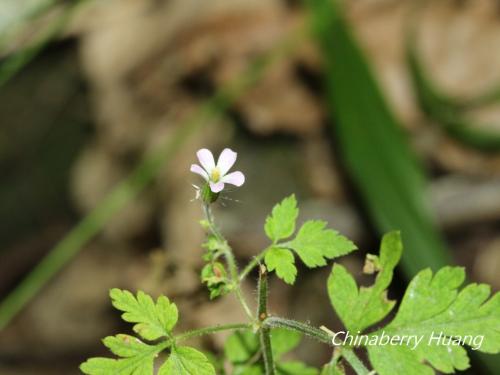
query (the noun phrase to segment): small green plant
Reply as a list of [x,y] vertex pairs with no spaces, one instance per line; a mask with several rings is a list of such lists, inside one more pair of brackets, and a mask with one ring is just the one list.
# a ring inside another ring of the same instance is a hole
[[[131,324],[138,337],[122,334],[105,338],[103,342],[118,358],[91,358],[79,367],[87,375],[152,375],[155,371],[155,361],[161,352],[166,354],[156,373],[160,375],[212,375],[216,374],[251,375],[340,375],[347,364],[359,375],[381,374],[427,375],[435,372],[451,373],[469,368],[469,360],[464,345],[481,352],[496,354],[500,352],[500,293],[491,296],[490,286],[482,284],[470,284],[459,290],[465,279],[464,269],[457,267],[445,267],[434,273],[429,268],[417,274],[410,283],[396,313],[389,323],[384,322],[397,303],[387,298],[387,289],[392,281],[394,269],[400,260],[403,250],[400,232],[390,232],[383,237],[379,255],[367,255],[364,273],[376,275],[373,285],[360,288],[351,274],[341,265],[335,263],[327,282],[328,293],[333,308],[346,328],[336,333],[325,327],[318,328],[306,323],[275,316],[267,310],[269,272],[274,274],[288,284],[293,285],[297,277],[296,257],[310,268],[326,266],[328,261],[357,250],[352,242],[332,229],[328,229],[324,221],[308,220],[296,230],[298,211],[295,195],[291,195],[275,206],[265,222],[264,229],[270,245],[261,252],[240,272],[231,248],[215,224],[210,207],[224,188],[226,182],[240,187],[246,180],[241,172],[227,173],[236,160],[236,153],[228,149],[224,150],[216,165],[211,153],[204,148],[197,153],[202,167],[193,164],[190,170],[201,175],[207,182],[196,193],[202,202],[205,216],[201,223],[207,234],[204,259],[206,263],[201,272],[201,281],[206,284],[212,300],[234,292],[248,318],[240,324],[222,324],[174,334],[179,309],[167,297],[161,296],[155,301],[141,290],[135,295],[128,291],[113,289],[110,294],[114,307],[123,312],[122,318]],[[298,345],[303,335],[317,340],[332,348],[331,360],[320,370],[300,362],[284,360],[284,355]],[[182,344],[188,339],[223,331],[233,331],[226,341],[222,359]],[[254,270],[258,271],[256,311],[252,311],[239,286]],[[371,370],[358,356],[357,351],[367,350]]]

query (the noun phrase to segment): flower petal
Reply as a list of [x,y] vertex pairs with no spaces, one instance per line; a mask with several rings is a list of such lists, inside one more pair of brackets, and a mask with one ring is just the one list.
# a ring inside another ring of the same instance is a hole
[[215,163],[213,155],[209,150],[204,148],[197,151],[197,156],[199,160],[200,163],[207,173],[210,174],[211,172],[215,167]]
[[220,155],[217,163],[217,167],[219,168],[221,175],[222,176],[224,176],[234,164],[235,162],[237,157],[237,153],[228,148],[227,148],[222,151]]
[[198,165],[196,164],[192,164],[190,170],[192,172],[198,174],[203,177],[207,182],[209,178],[209,177],[206,171]]
[[221,180],[222,182],[231,184],[239,187],[243,185],[245,181],[245,177],[243,173],[239,171],[235,171],[224,176]]
[[224,182],[220,181],[216,183],[215,183],[211,181],[209,183],[211,191],[215,193],[217,193],[223,190],[224,188]]

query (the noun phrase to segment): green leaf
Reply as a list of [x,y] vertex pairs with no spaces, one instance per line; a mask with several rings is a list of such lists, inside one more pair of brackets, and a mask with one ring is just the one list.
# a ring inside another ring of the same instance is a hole
[[224,370],[224,358],[218,356],[211,352],[205,351],[203,351],[203,353],[207,358],[210,363],[211,363],[215,370],[216,374],[225,375],[226,373]]
[[239,365],[235,366],[232,375],[265,375],[264,371],[260,365],[253,365],[249,366],[243,365],[245,366],[237,366]]
[[321,372],[321,375],[345,375],[345,371],[341,365],[339,364],[328,364],[324,366]]
[[280,359],[283,355],[293,350],[299,345],[302,338],[301,334],[297,332],[284,329],[273,329],[271,332],[271,343],[273,351],[273,354],[276,359]]
[[288,238],[294,233],[296,220],[299,212],[295,195],[292,194],[274,207],[271,215],[267,217],[265,225],[265,231],[267,235],[274,243],[282,239]]
[[288,361],[290,362],[285,362],[277,364],[277,373],[280,375],[318,375],[319,371],[316,368],[310,367],[303,363],[298,361]]
[[247,331],[236,331],[228,337],[225,343],[224,350],[225,356],[230,362],[234,364],[243,363],[250,359],[259,349],[259,340],[257,335],[251,332]]
[[267,267],[269,271],[276,271],[277,276],[289,284],[294,284],[296,277],[297,273],[297,269],[295,265],[295,261],[293,253],[289,249],[278,248],[274,247],[267,251],[264,260]]
[[139,355],[151,347],[135,337],[123,334],[119,334],[115,336],[110,336],[106,337],[103,341],[104,345],[111,350],[111,352],[118,356],[126,358],[135,356]]
[[[177,322],[178,316],[177,307],[164,296],[158,298],[156,304],[149,295],[139,291],[136,298],[131,292],[117,289],[111,289],[110,294],[114,306],[123,312],[122,317],[125,321],[136,323],[134,330],[147,340],[155,340],[161,337],[168,336]],[[121,334],[107,337],[102,341],[114,354],[122,358],[117,359],[105,358],[91,358],[79,367],[85,374],[98,375],[118,374],[123,375],[153,375],[153,362],[159,352],[168,346],[170,342],[163,342],[157,345],[149,345],[132,336]]]
[[160,369],[157,375],[215,375],[215,370],[213,366],[204,354],[191,347],[177,347],[172,349],[170,356]]
[[170,302],[168,298],[164,296],[160,296],[155,303],[150,296],[141,291],[138,292],[136,297],[128,291],[117,289],[115,288],[110,291],[113,306],[119,310],[123,311],[122,317],[125,321],[135,323],[134,327],[134,331],[147,340],[155,340],[164,336],[168,336],[178,320],[178,311],[176,305]]
[[114,353],[124,358],[119,359],[103,358],[98,357],[89,359],[80,366],[82,372],[89,375],[107,375],[111,374],[122,375],[149,375],[153,374],[153,364],[154,360],[161,348],[157,346],[148,345],[133,337],[126,335],[118,335],[114,337],[107,337],[104,341],[105,345]]
[[332,259],[349,253],[357,248],[350,240],[331,229],[325,229],[326,222],[318,220],[312,220],[305,222],[294,239],[285,245],[294,250],[306,265],[311,268],[326,265],[326,259]]
[[352,332],[362,331],[366,328],[380,321],[391,311],[394,306],[395,302],[387,299],[387,289],[391,282],[393,275],[393,271],[400,259],[402,254],[402,246],[401,237],[399,232],[390,232],[383,237],[380,252],[380,258],[373,256],[369,258],[373,262],[372,267],[379,271],[373,286],[358,288],[355,280],[343,266],[335,263],[328,281],[328,292],[332,305],[345,326]]
[[[482,284],[470,284],[459,292],[458,289],[465,279],[464,269],[457,267],[444,267],[433,276],[432,271],[428,269],[421,272],[413,279],[408,287],[398,312],[393,320],[384,328],[372,334],[380,339],[385,335],[391,337],[406,335],[412,335],[423,338],[418,342],[405,342],[401,345],[393,346],[368,346],[369,357],[376,371],[381,375],[403,373],[410,375],[433,374],[431,366],[444,373],[454,372],[454,369],[463,370],[469,367],[469,363],[466,352],[459,344],[464,344],[482,352],[495,354],[500,352],[500,294],[498,293],[489,299],[491,292],[489,286]],[[451,337],[461,340],[453,345],[446,339]]]

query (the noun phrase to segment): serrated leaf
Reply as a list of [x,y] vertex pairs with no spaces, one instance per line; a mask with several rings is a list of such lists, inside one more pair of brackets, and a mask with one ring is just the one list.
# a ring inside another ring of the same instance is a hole
[[295,195],[292,195],[286,198],[280,203],[274,206],[271,215],[267,217],[265,224],[265,231],[267,235],[273,242],[290,237],[295,232],[295,225],[299,210],[298,211]]
[[139,355],[151,347],[135,337],[123,334],[119,334],[115,336],[110,336],[106,337],[103,341],[104,345],[111,350],[111,352],[118,356],[126,358],[135,356]]
[[[406,335],[413,335],[421,338],[420,342],[413,342],[395,346],[368,346],[369,357],[376,371],[381,375],[400,373],[412,375],[434,374],[434,370],[429,365],[442,372],[449,373],[455,369],[462,370],[469,366],[467,355],[463,347],[448,342],[445,337],[454,337],[469,346],[475,346],[477,350],[488,353],[500,353],[500,294],[498,293],[488,300],[491,293],[488,285],[470,284],[458,293],[458,289],[465,279],[464,270],[458,267],[444,267],[433,276],[430,268],[417,274],[408,287],[396,317],[384,328],[374,333],[373,336],[387,335],[391,337]],[[442,339],[437,339],[441,335]]]
[[164,336],[168,336],[178,320],[178,311],[176,305],[170,302],[168,298],[164,296],[160,296],[155,303],[150,296],[141,291],[138,292],[136,297],[128,291],[114,288],[110,292],[113,306],[119,310],[123,311],[122,317],[126,322],[137,323],[134,327],[134,331],[147,340],[155,340]]
[[158,375],[215,375],[215,371],[214,367],[203,353],[191,347],[177,347],[172,349],[172,351],[169,357],[159,370]]
[[[151,375],[153,372],[153,363],[156,356],[161,349],[156,346],[147,345],[139,341],[132,337],[125,335],[121,335],[114,337],[109,337],[105,339],[105,344],[116,354],[126,357],[120,359],[102,358],[98,357],[89,359],[80,366],[82,372],[89,375],[107,375],[111,374],[122,375]],[[124,342],[131,338],[130,345]],[[123,341],[126,336],[127,338]]]
[[402,254],[402,246],[401,237],[399,232],[390,232],[384,236],[382,240],[379,258],[371,256],[374,266],[379,272],[373,286],[358,288],[355,280],[343,266],[335,263],[328,281],[328,293],[333,307],[344,324],[346,328],[353,332],[362,331],[369,326],[378,322],[384,318],[390,312],[394,306],[395,302],[387,299],[387,289],[391,282],[393,275],[393,271],[400,259]]
[[326,265],[326,259],[332,259],[349,253],[357,248],[350,240],[331,229],[326,229],[326,222],[319,220],[312,220],[305,222],[294,239],[285,245],[294,250],[305,264],[311,268]]
[[264,260],[267,267],[269,271],[276,271],[277,276],[289,284],[294,284],[296,277],[297,273],[297,269],[295,265],[295,259],[293,254],[290,250],[275,247],[267,251]]

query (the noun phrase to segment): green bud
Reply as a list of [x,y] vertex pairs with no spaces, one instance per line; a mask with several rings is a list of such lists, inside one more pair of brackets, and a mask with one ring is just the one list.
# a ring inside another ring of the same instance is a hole
[[212,192],[208,183],[205,183],[201,189],[201,198],[204,203],[210,204],[216,201],[220,193],[216,193]]

